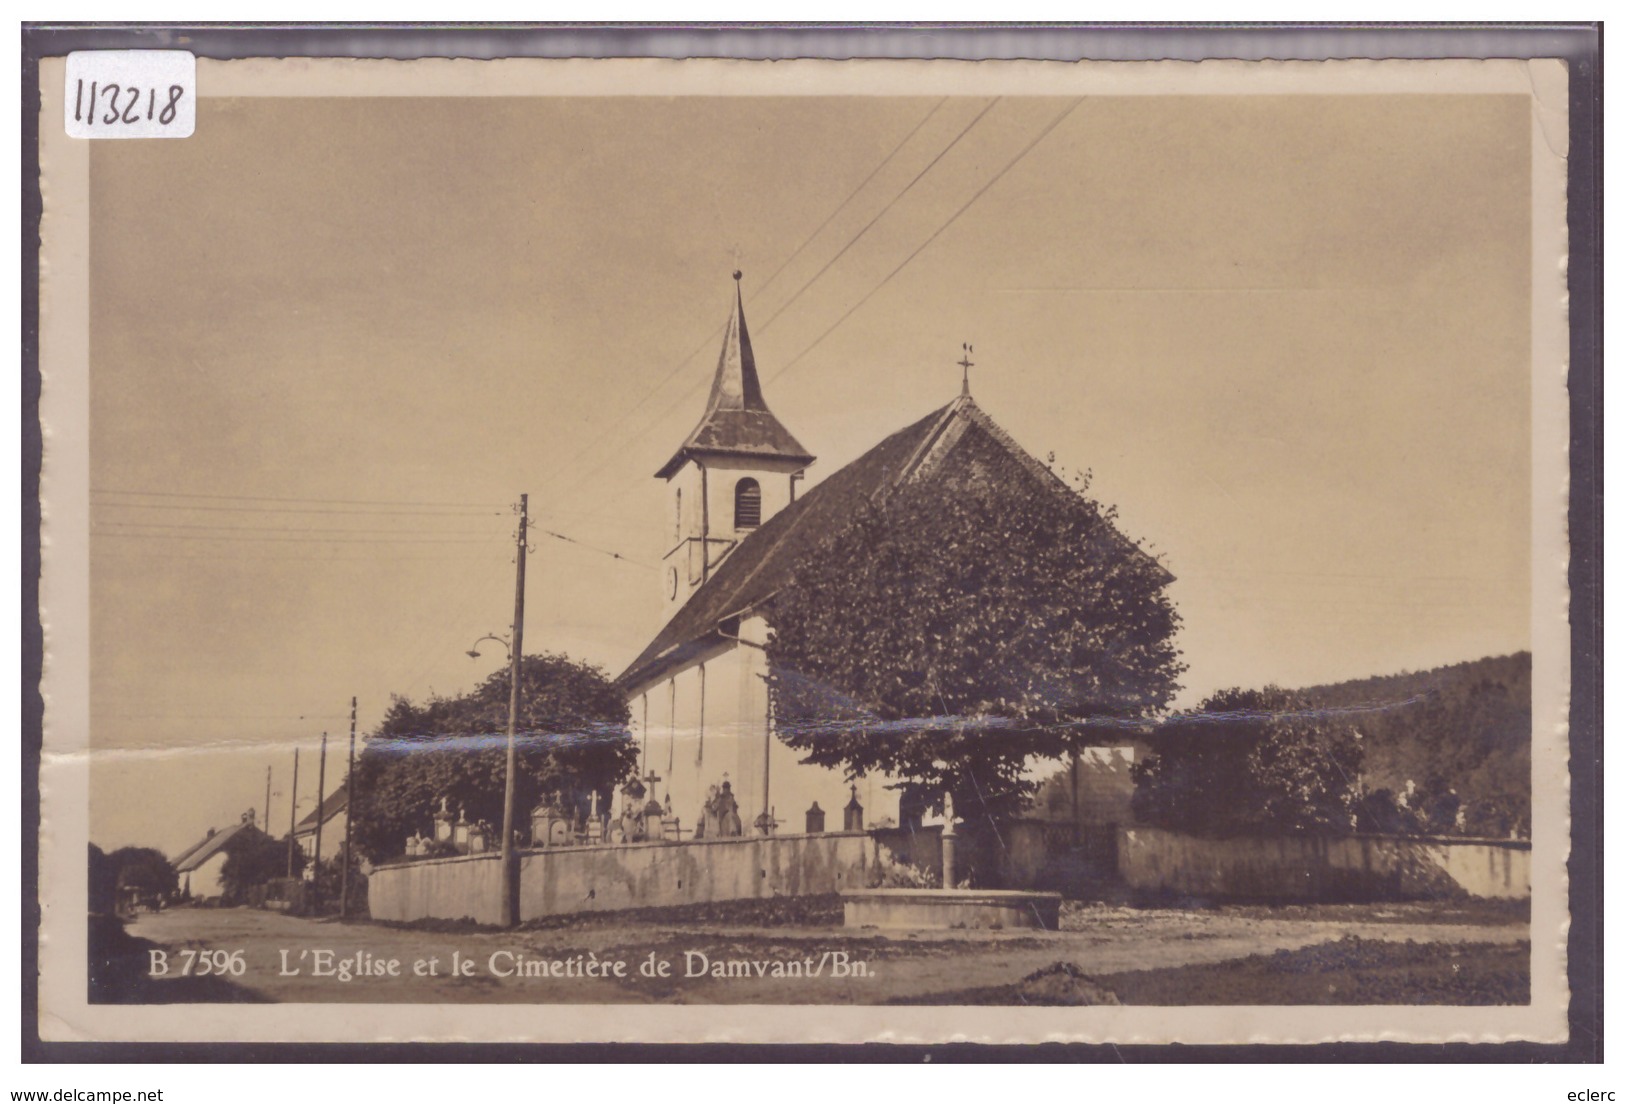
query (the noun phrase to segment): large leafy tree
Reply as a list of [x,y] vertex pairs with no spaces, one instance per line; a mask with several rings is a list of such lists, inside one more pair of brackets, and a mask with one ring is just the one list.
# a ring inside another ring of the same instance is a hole
[[[248,829],[227,844],[227,858],[221,869],[221,880],[224,896],[229,901],[242,901],[251,888],[288,876],[290,851],[287,839],[277,840],[255,829]],[[303,851],[296,846],[292,848],[292,874],[298,877],[308,861]]]
[[775,713],[782,739],[813,763],[845,769],[850,778],[881,771],[904,780],[919,800],[934,807],[949,792],[961,817],[1002,816],[1020,805],[1037,785],[1025,775],[1033,757],[1057,757],[1163,709],[1176,691],[1182,664],[1173,638],[1180,620],[1165,591],[1170,575],[1115,529],[1113,512],[1047,475],[1033,473],[992,442],[963,442],[951,457],[958,465],[866,503],[803,564],[773,602],[768,652]]
[[92,844],[89,849],[88,903],[91,913],[111,913],[117,908],[122,892],[134,890],[141,894],[166,898],[174,894],[178,885],[178,875],[163,853],[154,848],[130,846],[118,848],[109,854]]
[[90,844],[88,852],[88,911],[93,914],[111,914],[116,907],[115,876],[106,853],[94,844]]
[[1149,739],[1151,753],[1135,766],[1136,790],[1133,801],[1136,816],[1144,822],[1196,834],[1214,836],[1352,831],[1360,796],[1361,744],[1352,715],[1314,706],[1300,695],[1268,686],[1261,690],[1228,689],[1206,699],[1195,711],[1170,717],[1154,729]]
[[167,897],[177,891],[178,877],[173,867],[160,850],[148,847],[127,846],[116,849],[108,857],[108,865],[113,873],[115,887],[119,890],[132,889],[142,893]]
[[[504,794],[506,741],[511,681],[506,667],[463,696],[431,698],[420,704],[398,696],[358,758],[350,808],[357,851],[375,860],[400,854],[406,838],[418,831],[427,836],[442,798],[472,821],[483,820],[500,830]],[[629,713],[623,697],[599,668],[555,654],[526,655],[521,662],[521,709],[517,744],[516,807],[521,820],[544,795],[558,794],[567,805],[580,805],[596,790],[605,809],[612,788],[635,769],[638,754],[628,727]]]

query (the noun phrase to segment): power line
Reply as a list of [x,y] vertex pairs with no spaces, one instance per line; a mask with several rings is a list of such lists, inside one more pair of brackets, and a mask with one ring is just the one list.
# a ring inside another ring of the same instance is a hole
[[836,329],[864,305],[922,252],[957,221],[966,211],[1028,154],[1084,101],[1081,96],[1060,113],[1030,142],[961,206],[958,210],[854,305],[844,313],[799,354],[781,367],[769,378],[769,382],[778,378],[811,352]]
[[265,496],[230,494],[214,494],[145,490],[101,488],[91,488],[94,494],[195,499],[215,499],[293,503],[312,503],[338,505],[421,506],[435,507],[482,508],[507,507],[502,503],[453,502],[410,500],[373,500],[318,498],[299,496]]
[[562,541],[608,556],[616,560],[621,561],[641,567],[653,569],[655,565],[633,559],[620,553],[594,546],[565,535],[546,529],[539,529],[538,531]]
[[277,714],[240,715],[226,714],[178,714],[156,713],[103,713],[95,710],[94,716],[105,719],[155,719],[178,720],[221,720],[244,721],[272,720],[279,721],[330,721],[346,719],[347,714],[335,715],[299,715]]
[[[766,279],[758,288],[752,299],[759,297],[811,243],[864,189],[886,166],[892,162],[905,146],[941,108],[949,97],[942,97],[932,107],[908,132],[859,184],[837,206]],[[621,415],[591,442],[583,452],[589,452],[595,449],[644,405],[697,355],[716,341],[725,327],[726,322],[709,332],[702,342],[669,369],[653,387],[644,392],[643,396],[630,408]],[[564,481],[567,471],[562,471],[544,486],[550,490]],[[793,295],[791,299],[775,313],[774,318],[810,285],[810,281]],[[696,388],[691,387],[679,397],[678,402],[684,401]],[[632,436],[634,440],[646,433],[652,424]],[[882,214],[901,197],[901,193],[883,209]],[[601,470],[602,464],[582,479],[587,478]],[[959,137],[963,137],[963,132],[953,140],[957,142]],[[931,163],[934,164],[940,159],[941,154]],[[859,236],[868,229],[867,225]],[[908,187],[913,187],[913,180]],[[675,408],[675,404],[667,412]],[[850,241],[846,248],[850,248]],[[763,330],[767,327],[764,323]],[[844,247],[842,253],[846,252]]]
[[807,247],[897,155],[909,141],[940,109],[949,97],[943,96],[934,105],[855,188],[802,242],[768,278],[758,290],[758,294],[766,289]]
[[[488,614],[473,612],[476,607],[474,600],[477,592],[490,590],[494,582],[500,581],[499,595],[508,584],[507,579],[494,575],[482,575],[468,571],[449,605],[450,619],[435,617],[432,611],[417,623],[420,628],[429,629],[431,620],[437,627],[419,638],[421,646],[410,651],[410,658],[392,666],[389,678],[390,683],[408,688],[415,687],[443,660],[439,658],[448,641],[462,635],[465,639],[479,630],[471,627],[464,629],[458,627],[488,624]],[[460,640],[455,647],[461,652]],[[476,604],[484,609],[484,601]],[[490,608],[501,609],[499,603]],[[407,678],[408,671],[414,672]]]
[[349,516],[383,516],[470,517],[507,516],[505,511],[478,509],[456,511],[409,509],[371,509],[359,511],[352,509],[330,509],[322,507],[310,507],[306,508],[216,505],[192,505],[152,503],[98,503],[97,508],[250,513],[275,514],[343,514]]
[[[1081,96],[1065,109],[1013,158],[1008,162],[917,248],[798,355],[768,378],[768,382],[775,380],[812,351],[837,328],[866,303],[966,212],[965,211],[1001,179],[1082,102]],[[611,461],[607,460],[578,480],[578,491],[586,481],[603,469]],[[634,441],[659,423],[658,417],[633,436]],[[972,126],[999,101],[995,100],[972,121]],[[684,395],[683,399],[707,381],[701,380]],[[964,135],[964,130],[954,141]]]
[[[451,537],[443,539],[402,530],[318,529],[212,526],[159,523],[103,522],[94,530],[110,537],[165,539],[181,542],[198,540],[221,541],[263,541],[274,543],[423,545],[428,544],[495,544],[491,537]],[[652,569],[653,565],[618,552],[585,542],[564,533],[532,526],[546,535],[622,562]],[[337,539],[327,536],[289,537],[278,534],[302,533],[339,534],[341,538],[367,533],[386,533],[398,538],[393,540],[357,539]],[[169,532],[169,530],[196,530],[226,534],[205,536]],[[106,531],[115,527],[144,531]],[[318,560],[330,557],[309,557]]]
[[401,539],[397,540],[373,538],[281,537],[268,536],[245,537],[233,536],[181,535],[153,532],[102,532],[102,536],[126,539],[158,539],[174,541],[210,541],[283,543],[360,544],[494,544],[494,538],[464,538]]
[[[937,165],[1000,100],[997,96],[985,106],[941,151],[918,173],[862,228],[809,280],[805,283],[760,326],[758,333],[765,332],[779,316],[820,278],[843,256],[898,202],[933,168]],[[708,381],[702,377],[698,379],[680,394],[677,399],[652,421],[633,434],[629,440],[638,440],[659,424],[665,417],[706,385]],[[921,122],[899,144],[866,180],[865,184],[901,150],[903,146],[936,111],[944,101],[939,101]],[[602,471],[614,458],[606,459],[577,480],[578,486]],[[688,362],[698,351],[692,353],[661,381],[661,386]],[[653,396],[652,390],[644,396],[621,420],[633,413]],[[851,201],[864,185],[860,185],[837,209],[837,213]],[[785,265],[781,265],[769,279],[768,283],[784,269]],[[708,340],[713,340],[721,331],[719,327]],[[829,223],[827,218],[820,228]],[[808,242],[804,242],[798,253]],[[768,285],[764,282],[763,289]]]
[[475,530],[423,530],[403,528],[299,527],[245,526],[193,524],[156,521],[96,521],[99,528],[129,528],[179,530],[196,530],[248,534],[261,533],[265,534],[294,533],[351,535],[377,534],[407,536],[432,535],[479,536]]
[[[428,555],[395,555],[387,551],[359,556],[317,555],[246,555],[234,552],[228,554],[224,548],[217,554],[184,554],[134,549],[118,549],[95,547],[91,550],[93,555],[113,554],[122,559],[152,559],[168,561],[194,561],[219,563],[262,562],[295,562],[333,564],[377,564],[380,559],[403,563],[456,562],[460,563],[497,562],[493,557],[468,554],[432,556]],[[504,563],[509,557],[502,556]]]
[[923,168],[855,235],[800,288],[762,324],[763,332],[815,282],[848,252],[897,203],[959,143],[992,109],[1003,97],[995,97]]

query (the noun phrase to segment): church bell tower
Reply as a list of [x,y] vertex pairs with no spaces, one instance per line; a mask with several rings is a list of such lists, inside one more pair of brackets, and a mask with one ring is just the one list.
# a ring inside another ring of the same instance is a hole
[[764,400],[742,306],[741,273],[735,271],[735,295],[706,409],[697,426],[655,476],[667,482],[667,551],[661,562],[661,589],[667,617],[676,612],[740,542],[793,501],[796,481],[815,458],[795,439],[768,408]]

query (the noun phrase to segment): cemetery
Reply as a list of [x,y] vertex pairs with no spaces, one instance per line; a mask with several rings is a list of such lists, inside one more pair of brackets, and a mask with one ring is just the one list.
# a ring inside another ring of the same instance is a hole
[[[1364,836],[1207,839],[1145,825],[1103,826],[1110,846],[1102,849],[1100,827],[1034,818],[1013,820],[992,834],[966,832],[948,804],[943,823],[867,828],[854,790],[839,830],[827,830],[821,810],[809,809],[801,832],[744,833],[724,782],[688,838],[681,824],[634,779],[623,792],[630,814],[572,818],[552,800],[532,809],[530,846],[519,850],[519,922],[551,916],[840,893],[849,928],[1057,929],[1062,896],[1089,895],[1109,886],[1151,897],[1205,900],[1447,900],[1465,898],[1528,900],[1530,851],[1527,841]],[[490,925],[499,923],[500,857],[486,828],[468,823],[442,803],[432,839],[409,839],[406,861],[378,864],[368,876],[371,918],[394,922],[467,919]]]
[[[532,810],[531,845],[519,854],[519,921],[554,915],[737,900],[839,893],[852,895],[855,926],[1000,927],[1054,927],[1060,895],[937,889],[882,889],[894,876],[956,885],[956,831],[929,825],[864,829],[863,809],[853,791],[840,831],[826,831],[822,811],[809,810],[802,833],[743,834],[724,782],[690,839],[680,839],[681,826],[658,802],[640,803],[645,788],[634,779],[623,792],[629,812],[613,819],[591,814],[579,825],[549,800]],[[400,922],[439,919],[498,923],[500,855],[491,848],[489,835],[442,805],[431,841],[416,836],[407,842],[407,862],[379,864],[369,876],[369,906],[373,919]],[[996,861],[990,865],[1001,880],[1021,879],[1023,871]],[[1017,834],[1041,833],[1044,826],[1035,824]],[[933,901],[948,906],[937,916]]]

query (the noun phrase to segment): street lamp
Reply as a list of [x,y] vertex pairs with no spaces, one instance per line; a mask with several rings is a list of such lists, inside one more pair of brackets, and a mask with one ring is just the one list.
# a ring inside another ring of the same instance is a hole
[[508,638],[492,634],[487,634],[475,641],[473,646],[465,653],[471,658],[479,658],[481,654],[478,650],[478,644],[488,640],[495,641],[503,645],[507,653],[507,657],[511,662],[513,651],[512,644]]

